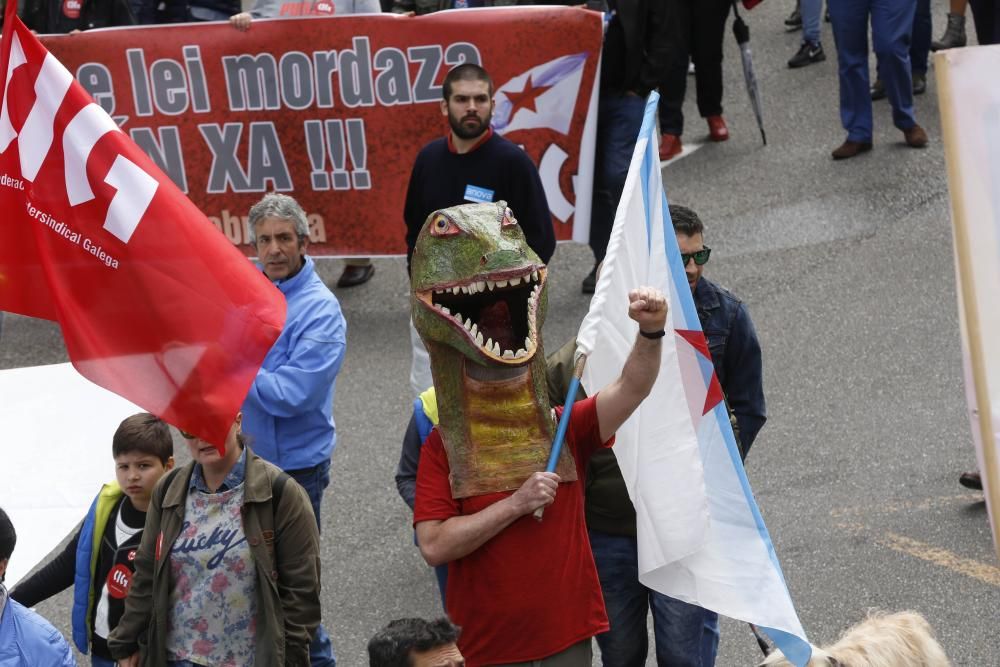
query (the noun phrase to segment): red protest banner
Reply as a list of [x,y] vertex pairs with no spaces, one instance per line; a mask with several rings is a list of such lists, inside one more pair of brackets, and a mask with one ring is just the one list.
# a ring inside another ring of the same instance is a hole
[[245,214],[264,191],[275,190],[295,195],[311,218],[311,253],[319,255],[383,255],[404,253],[403,204],[412,161],[423,144],[446,133],[447,123],[439,111],[440,84],[450,67],[470,60],[489,70],[496,84],[495,129],[523,147],[540,168],[558,239],[586,239],[589,222],[594,127],[586,123],[595,88],[602,37],[600,14],[576,8],[524,7],[443,12],[416,18],[385,14],[255,21],[246,34],[224,24],[179,25],[89,31],[78,35],[45,37],[45,43],[121,126],[235,244],[246,243]]
[[6,15],[0,60],[4,94],[0,111],[0,205],[5,242],[0,245],[0,309],[59,322],[70,358],[81,375],[220,447],[263,359],[281,331],[285,315],[285,298],[224,237],[129,138],[15,16],[11,2]]

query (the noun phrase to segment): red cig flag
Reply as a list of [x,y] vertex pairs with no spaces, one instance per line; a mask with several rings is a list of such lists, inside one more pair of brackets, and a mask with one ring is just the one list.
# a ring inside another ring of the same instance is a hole
[[221,447],[254,376],[285,322],[285,302],[281,295],[122,131],[15,15],[16,2],[7,2],[0,59],[3,98],[0,110],[0,207],[4,240],[0,245],[0,309],[59,322],[72,364],[82,375],[168,421]]

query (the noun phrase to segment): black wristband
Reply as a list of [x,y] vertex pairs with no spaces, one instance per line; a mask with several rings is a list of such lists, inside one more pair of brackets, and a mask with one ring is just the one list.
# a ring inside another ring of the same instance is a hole
[[639,334],[643,337],[648,339],[655,340],[659,339],[665,336],[665,331],[664,329],[654,332],[650,332],[648,333],[640,329]]

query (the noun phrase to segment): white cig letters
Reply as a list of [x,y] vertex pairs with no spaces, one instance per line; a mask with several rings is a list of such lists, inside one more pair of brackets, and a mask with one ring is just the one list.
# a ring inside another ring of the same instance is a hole
[[[53,142],[55,116],[73,82],[73,77],[52,55],[47,52],[34,86],[35,100],[19,134],[13,127],[9,115],[9,89],[12,73],[27,62],[16,32],[13,38],[7,76],[7,85],[0,114],[0,153],[6,152],[13,140],[17,139],[22,174],[25,180],[33,182],[50,151]],[[116,124],[98,105],[91,103],[79,110],[67,125],[63,133],[63,161],[66,190],[71,207],[94,199],[86,169],[87,161],[98,141],[109,132],[120,132]],[[103,180],[117,190],[110,203],[103,228],[124,242],[128,242],[146,211],[158,187],[158,181],[130,160],[119,154]]]

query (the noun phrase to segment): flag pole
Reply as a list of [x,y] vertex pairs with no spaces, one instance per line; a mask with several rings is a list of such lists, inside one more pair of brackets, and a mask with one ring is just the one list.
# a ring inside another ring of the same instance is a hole
[[[570,381],[561,417],[558,426],[546,468],[546,472],[555,472],[575,400],[587,359],[586,355],[582,354],[576,360],[573,374]],[[541,521],[544,513],[544,507],[537,508],[533,515],[536,520]]]

